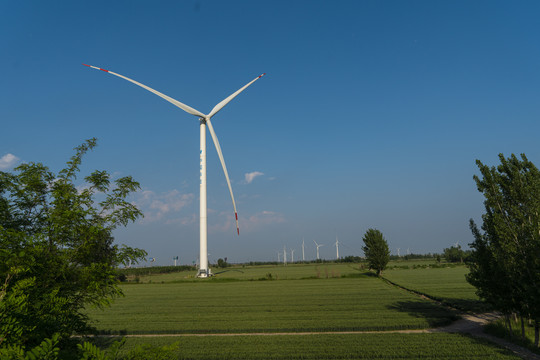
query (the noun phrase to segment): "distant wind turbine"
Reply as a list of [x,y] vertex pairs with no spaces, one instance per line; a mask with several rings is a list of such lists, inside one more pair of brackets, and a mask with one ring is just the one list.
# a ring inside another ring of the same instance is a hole
[[193,108],[178,101],[164,94],[138,82],[122,75],[94,66],[83,64],[85,66],[111,74],[126,80],[151,92],[176,106],[190,114],[198,117],[200,124],[200,266],[197,276],[203,278],[213,275],[208,267],[207,244],[207,182],[206,159],[206,128],[207,124],[222,166],[229,189],[234,209],[238,236],[239,232],[238,217],[234,198],[227,170],[220,145],[210,120],[215,115],[225,106],[238,95],[257,80],[266,74],[260,75],[219,103],[206,115]]
[[319,260],[319,247],[324,246],[323,244],[317,244],[315,240],[313,240],[316,246],[317,250],[317,260]]
[[304,239],[303,237],[302,248],[302,261],[305,261],[305,257],[304,246]]
[[294,253],[295,249],[291,249],[291,263],[294,263]]
[[283,253],[284,265],[288,264],[287,263],[287,256],[286,249],[285,245],[283,249]]
[[336,240],[335,244],[336,250],[336,259],[339,259],[339,243],[338,238],[336,235]]

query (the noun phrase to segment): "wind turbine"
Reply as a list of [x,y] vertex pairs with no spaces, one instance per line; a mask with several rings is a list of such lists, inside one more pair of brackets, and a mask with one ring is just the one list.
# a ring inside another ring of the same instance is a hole
[[400,248],[397,248],[397,256],[400,257]]
[[295,249],[291,249],[291,263],[294,263],[294,253]]
[[317,248],[317,260],[319,260],[319,247],[324,246],[323,244],[317,244],[315,240],[313,240]]
[[338,238],[336,235],[336,240],[335,244],[336,250],[336,259],[339,259],[339,243]]
[[279,251],[277,252],[278,258],[278,264],[281,260],[280,259],[281,252]]
[[284,245],[283,251],[284,265],[288,264],[287,263],[287,257],[286,248]]
[[305,261],[304,244],[304,239],[303,237],[302,248],[302,261]]
[[238,95],[257,80],[266,74],[265,73],[254,79],[219,103],[206,115],[193,108],[178,101],[160,92],[129,78],[111,71],[85,64],[82,65],[111,74],[126,80],[151,92],[176,106],[190,114],[198,117],[200,124],[200,264],[197,276],[203,278],[213,275],[208,267],[207,242],[207,182],[206,159],[206,128],[207,124],[222,166],[229,189],[234,209],[238,236],[239,234],[238,217],[234,198],[230,181],[220,145],[210,120],[215,115],[225,106]]

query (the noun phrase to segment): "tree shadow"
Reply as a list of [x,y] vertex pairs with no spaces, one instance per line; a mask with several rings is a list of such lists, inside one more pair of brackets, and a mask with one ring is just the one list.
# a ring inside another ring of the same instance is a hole
[[423,318],[426,320],[430,327],[438,327],[447,325],[458,319],[459,320],[458,311],[446,308],[433,302],[418,300],[416,301],[400,301],[388,306],[388,309],[407,313],[412,316],[418,318]]

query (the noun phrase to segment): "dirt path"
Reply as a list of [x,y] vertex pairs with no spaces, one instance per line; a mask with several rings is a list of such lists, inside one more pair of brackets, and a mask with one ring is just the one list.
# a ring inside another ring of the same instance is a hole
[[520,346],[497,337],[487,334],[483,330],[483,326],[492,321],[498,319],[501,315],[491,312],[493,313],[475,314],[463,314],[461,319],[447,326],[431,329],[427,332],[435,333],[436,332],[461,333],[466,333],[478,338],[482,338],[508,349],[523,359],[532,360],[540,360],[540,356]]

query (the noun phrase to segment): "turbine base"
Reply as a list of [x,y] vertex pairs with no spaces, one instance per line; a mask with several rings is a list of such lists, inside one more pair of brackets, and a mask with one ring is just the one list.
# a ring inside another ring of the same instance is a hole
[[206,278],[214,276],[214,275],[211,270],[212,269],[199,269],[197,275],[198,278]]

